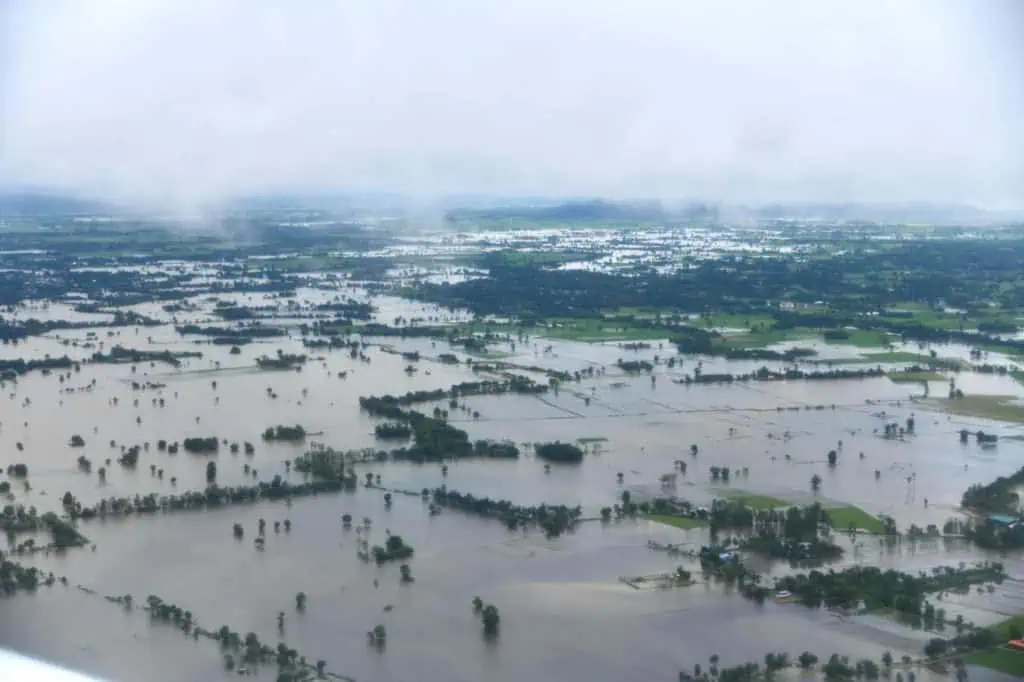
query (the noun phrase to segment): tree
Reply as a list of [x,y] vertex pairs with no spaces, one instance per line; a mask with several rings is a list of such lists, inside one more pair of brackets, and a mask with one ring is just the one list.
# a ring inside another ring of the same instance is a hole
[[828,465],[833,468],[836,467],[838,454],[837,454],[836,450],[830,450],[827,455]]
[[1009,639],[1014,640],[1018,640],[1024,638],[1024,633],[1022,633],[1022,629],[1015,621],[1007,627],[1006,632]]
[[817,474],[814,474],[810,480],[812,490],[816,493],[819,492],[822,481],[821,477]]
[[497,633],[500,620],[500,616],[497,608],[493,604],[488,604],[482,610],[481,615],[484,627],[484,632],[489,635],[492,635]]
[[797,658],[799,667],[806,670],[812,668],[818,661],[818,657],[812,653],[805,651]]
[[406,564],[402,564],[400,567],[401,581],[404,583],[408,583],[413,582],[414,578],[412,577],[410,565]]
[[307,598],[306,593],[302,592],[297,593],[295,598],[296,602],[296,610],[301,612],[305,610]]
[[217,474],[217,470],[216,463],[211,461],[206,464],[206,479],[209,484],[215,482]]
[[947,650],[947,643],[945,639],[939,638],[932,638],[925,644],[924,651],[925,655],[930,658],[934,658],[942,655]]
[[882,655],[881,660],[884,667],[888,669],[892,666],[893,662],[893,656],[890,651],[885,651]]
[[233,524],[233,534],[235,538],[242,538],[244,533],[242,525],[238,523]]
[[481,598],[479,596],[475,596],[472,600],[472,605],[474,613],[479,614],[482,610],[484,605]]
[[874,661],[867,659],[859,661],[856,667],[857,669],[863,677],[869,680],[876,680],[879,676],[879,667]]

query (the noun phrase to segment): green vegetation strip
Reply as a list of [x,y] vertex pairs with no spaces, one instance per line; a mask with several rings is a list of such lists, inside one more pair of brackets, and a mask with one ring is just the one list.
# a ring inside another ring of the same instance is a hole
[[895,371],[887,373],[887,377],[892,381],[896,383],[904,383],[928,381],[944,381],[943,375],[934,371]]
[[[871,330],[849,330],[846,339],[836,340],[825,339],[826,342],[833,345],[846,345],[867,348],[881,348],[890,345],[891,341],[890,337],[887,333]],[[887,353],[875,353],[869,355],[884,355]]]
[[928,362],[933,359],[928,355],[917,353],[902,351],[886,351],[888,352],[867,353],[862,356],[865,361],[883,363],[898,362],[915,363]]
[[733,501],[739,502],[752,509],[759,510],[768,510],[795,506],[795,505],[775,497],[759,494],[736,490],[717,490],[716,493],[720,496]]
[[548,321],[548,327],[535,329],[537,334],[545,338],[589,342],[640,340],[663,340],[669,337],[671,333],[663,329],[636,326],[627,321],[601,318],[553,318]]
[[965,416],[1024,423],[1024,404],[1014,403],[1015,396],[995,395],[967,395],[962,398],[950,399],[933,399],[924,403],[935,406],[954,414]]
[[850,505],[833,509],[826,509],[826,513],[833,528],[844,530],[851,526],[874,533],[880,534],[884,532],[884,527],[879,519],[857,507]]
[[695,518],[661,515],[654,514],[644,517],[651,521],[667,525],[686,530],[696,528],[707,526],[707,521]]
[[[973,652],[965,657],[967,663],[988,668],[1012,675],[1024,677],[1024,652],[1001,646],[990,650]],[[1002,642],[1008,641],[1024,631],[1024,615],[1017,615],[988,628],[996,633]]]

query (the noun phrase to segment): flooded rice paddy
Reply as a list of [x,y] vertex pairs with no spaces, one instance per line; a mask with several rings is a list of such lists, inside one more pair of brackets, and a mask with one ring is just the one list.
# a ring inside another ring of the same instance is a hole
[[[420,497],[397,495],[388,510],[379,491],[361,488],[355,492],[205,511],[88,521],[79,527],[96,547],[18,559],[68,577],[69,583],[1,602],[0,642],[10,648],[116,680],[195,681],[230,677],[215,642],[191,638],[100,596],[132,594],[139,603],[151,594],[190,610],[203,628],[255,632],[266,642],[285,641],[312,661],[324,659],[330,672],[364,681],[670,680],[717,652],[725,666],[759,660],[769,651],[879,659],[883,651],[917,657],[930,634],[874,615],[847,617],[770,602],[760,607],[710,582],[669,590],[634,590],[618,577],[668,572],[685,560],[650,550],[648,541],[702,544],[706,530],[683,531],[644,520],[582,523],[575,532],[554,540],[451,510],[432,517]],[[415,490],[440,486],[525,504],[580,504],[589,518],[628,491],[651,496],[679,458],[689,464],[674,493],[699,504],[722,493],[707,474],[711,465],[750,469],[728,487],[799,503],[813,500],[809,481],[816,473],[823,479],[818,499],[893,517],[900,528],[942,523],[956,514],[964,488],[1016,471],[1024,458],[1021,426],[944,414],[914,399],[923,386],[876,379],[688,386],[674,383],[699,362],[690,356],[671,369],[660,363],[651,378],[619,372],[615,361],[674,355],[668,344],[634,352],[615,345],[533,339],[498,349],[504,362],[569,371],[602,367],[594,376],[539,396],[507,395],[466,397],[470,412],[452,411],[451,421],[475,438],[533,442],[588,439],[591,452],[580,466],[545,466],[535,458],[450,461],[446,477],[438,464],[387,462],[360,465],[359,474],[372,470],[386,487]],[[89,506],[105,497],[203,489],[208,456],[157,452],[156,441],[211,436],[257,446],[252,457],[222,449],[216,457],[219,485],[241,484],[275,476],[301,481],[284,463],[303,453],[304,445],[261,442],[260,433],[273,424],[302,424],[314,440],[337,449],[381,447],[372,430],[379,421],[359,411],[358,397],[435,389],[487,377],[429,359],[451,350],[446,342],[423,339],[366,339],[402,351],[419,350],[418,372],[406,373],[407,360],[375,344],[367,364],[342,351],[305,351],[298,336],[242,345],[239,355],[166,327],[62,332],[20,343],[16,352],[27,359],[70,354],[74,360],[91,354],[85,343],[204,353],[181,364],[84,365],[64,382],[36,371],[4,386],[0,451],[4,464],[26,462],[32,491],[14,487],[17,503],[55,511],[65,490]],[[931,540],[888,547],[873,537],[847,542],[844,563],[863,562],[910,571],[989,558],[958,542]],[[994,591],[949,598],[943,607],[979,624],[993,623],[1024,608],[1024,560],[1003,557],[1011,578]],[[381,543],[389,530],[414,546],[413,584],[400,583],[397,565],[370,565],[357,558],[357,531],[343,529],[340,517],[372,518],[371,543]],[[956,381],[968,393],[1023,395],[1013,378],[963,373]],[[377,319],[453,317],[437,309],[384,297]],[[313,356],[301,372],[259,370],[254,359],[280,350]],[[469,603],[476,594],[501,609],[501,634],[487,641]],[[704,372],[744,373],[772,363],[704,359]],[[914,414],[917,433],[901,441],[878,437],[885,421],[902,422]],[[259,519],[291,522],[291,532],[268,532],[265,552],[252,547]],[[1002,438],[994,449],[958,442],[960,428],[998,433]],[[117,465],[121,445],[151,443],[134,471]],[[98,466],[111,457],[106,483],[75,468],[81,454]],[[385,624],[389,638],[383,650],[366,645],[366,631]],[[259,679],[274,679],[273,665],[249,671]],[[305,613],[295,611],[295,594],[309,595]],[[160,389],[133,390],[132,381],[164,384]],[[757,570],[780,574],[789,567],[762,563]],[[838,467],[827,467],[826,452],[839,449]],[[52,305],[47,313],[66,320],[73,314]],[[245,526],[245,540],[232,538],[233,523]],[[138,311],[170,320],[156,305]],[[932,394],[945,395],[946,382],[933,382]],[[85,447],[68,447],[74,434],[83,436]],[[279,611],[287,613],[282,634],[275,623]]]

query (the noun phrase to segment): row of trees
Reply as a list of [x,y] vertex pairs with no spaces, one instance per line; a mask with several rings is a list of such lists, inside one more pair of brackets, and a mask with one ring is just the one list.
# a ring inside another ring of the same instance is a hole
[[268,427],[262,434],[262,439],[266,441],[280,441],[297,442],[305,440],[307,433],[305,429],[300,425],[289,426],[283,425],[278,425],[273,427]]
[[214,484],[209,485],[205,490],[191,491],[168,495],[153,493],[131,497],[116,497],[104,498],[95,504],[79,507],[71,512],[73,519],[89,520],[109,516],[122,516],[183,511],[196,511],[236,504],[251,504],[263,499],[286,499],[355,490],[356,484],[355,477],[323,477],[315,476],[312,480],[300,483],[291,483],[276,475],[271,481],[247,485],[224,487]]
[[556,537],[573,528],[582,514],[582,510],[579,506],[572,508],[562,505],[518,506],[507,500],[493,500],[487,497],[479,498],[471,494],[458,492],[443,486],[434,490],[432,495],[434,503],[440,507],[452,508],[481,516],[501,519],[511,529],[523,528],[533,525],[539,526],[551,537]]
[[582,461],[584,456],[583,450],[577,446],[571,443],[563,443],[559,441],[549,443],[540,443],[534,445],[534,450],[537,457],[544,460],[563,463],[578,463]]

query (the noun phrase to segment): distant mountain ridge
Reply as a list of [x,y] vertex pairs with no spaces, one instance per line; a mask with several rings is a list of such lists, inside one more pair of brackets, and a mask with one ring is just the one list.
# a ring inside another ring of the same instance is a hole
[[[535,220],[543,221],[634,220],[640,221],[689,220],[708,222],[777,221],[869,222],[951,224],[1023,220],[1024,212],[990,211],[965,204],[916,203],[810,202],[780,202],[751,205],[707,202],[664,202],[656,200],[614,200],[584,197],[507,197],[465,194],[438,198],[428,202],[452,222],[471,220]],[[303,210],[389,212],[397,214],[414,213],[423,202],[397,193],[380,191],[340,191],[253,196],[225,202],[220,209],[228,211]],[[57,190],[32,188],[0,189],[0,217],[114,215],[130,212],[112,203],[77,196]]]
[[0,190],[0,217],[59,215],[92,215],[109,213],[116,209],[113,206],[99,201],[79,198],[66,194],[42,190],[20,190],[4,191]]

